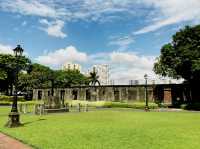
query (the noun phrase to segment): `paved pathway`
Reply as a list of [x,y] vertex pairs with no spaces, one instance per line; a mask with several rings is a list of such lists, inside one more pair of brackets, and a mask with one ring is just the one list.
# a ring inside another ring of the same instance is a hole
[[19,141],[12,138],[4,134],[0,133],[0,149],[32,149],[32,148],[24,144]]

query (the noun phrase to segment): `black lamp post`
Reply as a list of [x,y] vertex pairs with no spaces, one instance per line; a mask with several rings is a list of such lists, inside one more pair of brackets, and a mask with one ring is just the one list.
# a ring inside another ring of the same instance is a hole
[[147,87],[147,83],[148,75],[146,74],[144,75],[145,83],[145,111],[149,111],[148,102],[148,96]]
[[19,58],[21,57],[24,50],[22,49],[20,45],[16,45],[18,46],[14,49],[13,49],[15,57],[16,57],[16,63],[15,78],[15,88],[13,102],[11,112],[9,114],[9,119],[6,125],[6,127],[17,127],[21,125],[20,120],[20,114],[18,113],[17,102],[18,94],[17,96],[18,90],[18,81],[19,65]]

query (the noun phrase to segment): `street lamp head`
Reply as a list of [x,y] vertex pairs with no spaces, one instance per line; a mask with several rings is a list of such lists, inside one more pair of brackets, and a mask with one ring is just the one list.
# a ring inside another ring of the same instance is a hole
[[144,76],[145,81],[146,79],[147,81],[148,76],[146,73]]
[[21,47],[20,45],[16,45],[18,46],[14,49],[13,50],[16,57],[22,56],[23,51],[24,51]]

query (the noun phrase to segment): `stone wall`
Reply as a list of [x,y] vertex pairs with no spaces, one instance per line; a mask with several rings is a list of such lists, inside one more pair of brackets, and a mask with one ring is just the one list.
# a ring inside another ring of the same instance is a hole
[[[124,102],[141,101],[141,102],[145,101],[145,86],[143,85],[115,85],[111,86],[92,86],[94,87],[86,86],[77,86],[66,88],[64,88],[54,89],[54,96],[58,97],[61,101],[62,103],[62,100],[77,100],[98,101],[117,101]],[[49,98],[51,95],[51,89],[34,89],[33,92],[33,99],[42,100]],[[157,95],[155,89],[155,85],[148,85],[147,88],[147,93],[148,99],[151,103],[155,100]],[[171,102],[170,95],[166,95],[162,98],[166,98],[166,102]],[[168,89],[169,93],[171,93],[169,87]],[[166,94],[168,93],[167,91]]]
[[[75,86],[67,88],[62,88],[54,89],[54,98],[59,99],[62,104],[65,100],[77,100],[98,101],[114,101],[129,102],[139,101],[144,102],[145,98],[145,85],[115,85],[111,86],[92,86],[94,87],[86,86]],[[188,96],[190,93],[189,86],[186,84],[157,84],[155,85],[149,85],[147,86],[148,94],[148,98],[150,102],[154,101],[158,102],[157,101],[169,104],[176,105],[180,105],[184,103],[199,102],[200,96],[199,92],[199,88],[197,87],[192,94],[195,97],[193,102]],[[50,98],[51,94],[51,89],[34,89],[33,92],[33,99],[40,100],[46,100]]]

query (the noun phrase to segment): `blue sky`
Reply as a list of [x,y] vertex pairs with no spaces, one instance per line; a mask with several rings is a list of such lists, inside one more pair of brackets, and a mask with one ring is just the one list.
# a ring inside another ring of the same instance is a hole
[[198,0],[119,0],[0,0],[0,53],[12,53],[12,49],[19,43],[25,50],[27,56],[31,58],[33,62],[40,63],[51,67],[57,69],[61,68],[62,64],[66,62],[71,62],[80,63],[85,71],[95,64],[110,64],[110,73],[111,79],[115,80],[116,84],[127,84],[129,79],[134,79],[143,80],[143,76],[146,72],[152,80],[159,80],[159,76],[155,75],[152,70],[155,59],[160,53],[160,49],[162,45],[171,41],[171,36],[178,30],[186,25],[194,25],[200,23],[200,1]]

